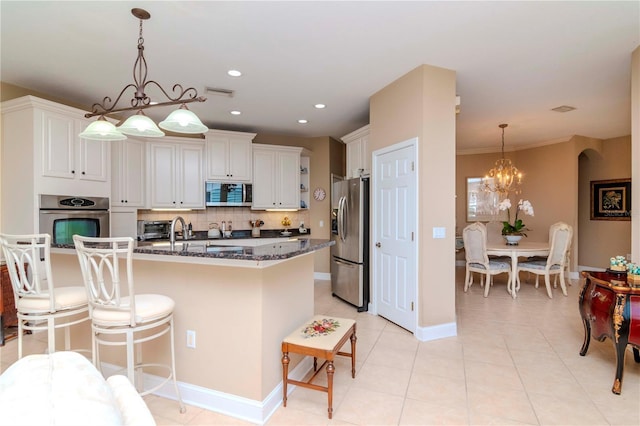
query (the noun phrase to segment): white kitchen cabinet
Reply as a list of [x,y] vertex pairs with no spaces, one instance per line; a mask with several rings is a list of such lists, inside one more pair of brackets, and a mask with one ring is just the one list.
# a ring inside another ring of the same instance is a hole
[[72,115],[65,111],[61,112],[42,110],[38,114],[41,121],[43,162],[42,175],[48,177],[77,180],[107,182],[109,176],[107,159],[108,159],[108,142],[83,139],[78,136],[90,122],[77,114]]
[[111,151],[112,165],[112,190],[111,205],[121,207],[145,208],[145,180],[146,158],[146,140],[129,137],[125,140],[111,142],[112,152]]
[[181,208],[204,209],[204,142],[194,141],[184,138],[172,138],[164,137],[162,142],[148,142],[148,186],[149,208],[161,208],[166,209]]
[[371,166],[371,157],[368,146],[369,134],[369,124],[363,127],[341,138],[341,139],[346,145],[346,176],[350,178],[354,177],[358,177],[362,174],[370,174]]
[[207,170],[207,179],[209,180],[252,183],[252,141],[256,134],[249,133],[219,130],[210,130],[205,134],[206,146]]
[[271,145],[253,144],[253,196],[252,209],[260,210],[269,209],[300,209],[300,156],[302,148]]
[[89,120],[84,118],[85,111],[32,96],[25,96],[2,102],[0,109],[2,116],[2,163],[0,167],[1,193],[3,209],[1,229],[14,233],[28,233],[39,232],[38,215],[40,194],[103,197],[111,197],[110,154],[109,142],[99,142],[80,139],[78,135]]

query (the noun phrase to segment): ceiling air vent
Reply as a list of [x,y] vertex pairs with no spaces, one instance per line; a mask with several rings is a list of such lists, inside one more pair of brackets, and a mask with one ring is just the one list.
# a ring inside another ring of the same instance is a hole
[[562,113],[572,111],[576,109],[575,107],[564,105],[554,108],[552,108],[552,111],[560,112]]
[[206,87],[205,88],[205,93],[213,95],[232,97],[234,96],[234,91],[232,90],[220,88]]

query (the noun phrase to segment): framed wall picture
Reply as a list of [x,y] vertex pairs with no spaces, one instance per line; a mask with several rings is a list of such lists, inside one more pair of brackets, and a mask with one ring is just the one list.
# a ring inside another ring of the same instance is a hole
[[466,204],[467,222],[478,222],[502,221],[506,220],[506,211],[498,211],[498,205],[500,201],[500,197],[498,193],[483,190],[483,178],[479,177],[468,177],[466,183]]
[[613,180],[607,180],[591,181],[591,220],[606,220],[631,221],[631,179],[615,179]]

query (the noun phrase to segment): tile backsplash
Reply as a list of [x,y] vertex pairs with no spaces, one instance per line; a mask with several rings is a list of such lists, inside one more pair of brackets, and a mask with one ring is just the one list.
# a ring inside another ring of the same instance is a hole
[[232,220],[232,229],[243,230],[251,229],[249,221],[262,220],[264,224],[261,229],[283,229],[281,222],[286,215],[290,220],[291,224],[290,229],[299,228],[300,222],[304,222],[306,227],[310,226],[310,215],[308,210],[281,212],[273,212],[253,210],[247,207],[209,207],[204,210],[180,211],[176,212],[164,211],[138,210],[138,220],[171,220],[177,215],[182,216],[187,224],[192,223],[193,231],[205,231],[209,229],[209,223],[216,223],[220,226],[222,221],[228,223]]

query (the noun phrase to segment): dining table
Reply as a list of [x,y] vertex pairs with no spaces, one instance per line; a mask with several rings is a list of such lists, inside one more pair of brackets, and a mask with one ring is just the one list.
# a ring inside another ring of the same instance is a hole
[[487,242],[487,255],[492,256],[507,256],[511,258],[511,276],[507,284],[507,292],[515,299],[517,296],[517,273],[518,261],[519,257],[549,256],[550,248],[549,242],[521,241],[516,245],[508,245],[505,241],[495,242]]

